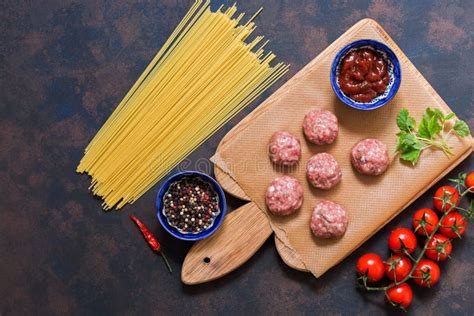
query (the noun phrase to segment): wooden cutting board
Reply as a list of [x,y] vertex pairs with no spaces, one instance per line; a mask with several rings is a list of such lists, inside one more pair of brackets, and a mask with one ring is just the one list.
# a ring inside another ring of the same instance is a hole
[[[222,186],[225,191],[234,196],[245,201],[249,201],[249,199],[246,195],[242,188],[225,172],[216,165],[214,167],[214,174],[216,179]],[[294,269],[305,272],[308,272],[305,267],[303,263],[297,254],[289,248],[275,235],[274,240],[276,248],[283,261],[289,266]],[[264,212],[259,209],[256,204],[253,211],[257,211]],[[259,238],[265,238],[261,234]],[[219,151],[219,148],[216,150]]]
[[[205,282],[219,277],[237,268],[252,256],[271,234],[269,227],[269,217],[256,203],[251,202],[227,216],[223,227],[209,239],[196,243],[188,254],[183,265],[182,278],[183,282],[193,284]],[[214,158],[219,159],[221,151],[259,117],[263,113],[275,103],[303,78],[315,68],[321,60],[327,60],[326,56],[333,55],[339,46],[354,40],[353,35],[361,31],[377,32],[392,49],[398,57],[402,66],[404,73],[409,72],[415,86],[428,92],[428,105],[432,107],[436,106],[446,111],[451,111],[447,106],[380,26],[374,20],[366,19],[359,22],[352,27],[310,63],[228,133],[222,141]],[[372,234],[359,242],[357,246],[361,244],[391,219],[445,175],[472,152],[472,145],[466,141],[456,152],[456,156],[450,160],[449,165],[432,176],[431,180],[415,191],[408,193],[411,197],[384,222],[374,229]],[[235,180],[228,174],[228,170],[217,167],[215,171],[216,177],[227,192],[244,200],[250,200],[249,196]],[[275,240],[278,251],[285,263],[294,268],[303,271],[307,270],[299,254],[287,246],[288,240],[282,242],[277,236]],[[260,212],[263,216],[255,215]],[[205,258],[211,259],[207,263]],[[228,244],[232,239],[232,245]],[[410,108],[407,102],[406,107]]]
[[[273,233],[265,213],[259,209],[255,203],[250,202],[227,215],[221,228],[209,238],[194,244],[184,260],[181,276],[184,284],[198,284],[214,280],[227,274],[239,267],[249,259]],[[216,165],[214,169],[215,177],[227,193],[248,202],[248,198],[238,184]],[[296,254],[275,237],[275,244],[278,252],[285,263],[294,269],[307,272],[304,265]]]

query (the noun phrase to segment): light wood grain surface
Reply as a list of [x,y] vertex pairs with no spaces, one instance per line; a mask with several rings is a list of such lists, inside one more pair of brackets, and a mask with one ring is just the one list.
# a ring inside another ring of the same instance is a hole
[[262,212],[257,210],[255,204],[250,202],[227,215],[221,227],[210,237],[206,239],[195,243],[187,255],[183,264],[181,275],[182,281],[186,284],[198,284],[216,279],[225,275],[237,268],[247,261],[256,252],[272,233],[267,216]]

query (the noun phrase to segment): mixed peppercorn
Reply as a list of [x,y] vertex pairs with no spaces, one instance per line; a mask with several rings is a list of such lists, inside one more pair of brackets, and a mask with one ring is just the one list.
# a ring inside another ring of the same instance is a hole
[[182,233],[190,234],[196,234],[208,229],[213,225],[216,217],[220,214],[219,203],[219,199],[217,194],[210,184],[198,177],[184,177],[170,184],[163,198],[163,213],[168,220],[169,225],[175,228]]

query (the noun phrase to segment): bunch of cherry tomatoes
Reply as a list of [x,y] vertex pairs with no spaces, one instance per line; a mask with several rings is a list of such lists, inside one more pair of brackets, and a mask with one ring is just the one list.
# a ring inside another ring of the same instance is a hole
[[[358,280],[360,286],[369,291],[384,291],[387,302],[394,306],[406,309],[412,304],[413,292],[407,281],[411,280],[417,285],[423,287],[431,287],[437,284],[440,278],[440,269],[438,263],[449,258],[453,248],[451,241],[460,237],[465,233],[467,226],[467,217],[472,218],[473,214],[473,205],[466,209],[459,206],[460,201],[466,194],[474,192],[474,171],[468,175],[462,174],[452,181],[456,183],[456,187],[445,185],[437,189],[434,198],[433,205],[440,215],[431,209],[427,208],[420,209],[415,212],[412,219],[413,230],[406,228],[397,228],[392,231],[388,240],[388,245],[392,253],[385,263],[380,256],[374,253],[368,253],[359,258],[356,269],[359,276]],[[413,256],[418,244],[416,234],[426,237],[422,249],[417,258]],[[385,276],[392,282],[388,285],[381,287],[373,287],[372,284],[381,281]]]

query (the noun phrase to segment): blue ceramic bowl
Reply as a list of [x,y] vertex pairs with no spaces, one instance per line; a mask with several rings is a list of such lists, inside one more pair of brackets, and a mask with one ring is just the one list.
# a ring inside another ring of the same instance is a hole
[[[384,44],[374,40],[365,39],[352,42],[341,49],[337,54],[332,64],[331,68],[330,79],[333,90],[340,100],[347,105],[353,108],[361,110],[373,110],[383,106],[389,102],[396,94],[399,88],[401,80],[401,70],[398,58],[390,48]],[[388,64],[388,69],[390,77],[390,80],[385,93],[379,96],[367,103],[358,102],[353,100],[348,96],[343,93],[338,84],[337,79],[339,72],[339,67],[342,60],[349,52],[355,49],[363,48],[364,47],[371,47],[383,55]]]
[[[221,187],[213,178],[206,174],[195,171],[186,171],[177,173],[168,178],[160,189],[157,195],[156,204],[157,217],[160,223],[167,232],[178,239],[190,241],[197,241],[208,237],[216,231],[222,223],[227,209],[225,196]],[[167,218],[163,213],[163,198],[169,187],[172,183],[184,177],[198,177],[205,182],[210,183],[217,194],[219,199],[219,209],[222,211],[216,217],[212,226],[208,229],[196,234],[188,233],[183,233],[170,225]]]

